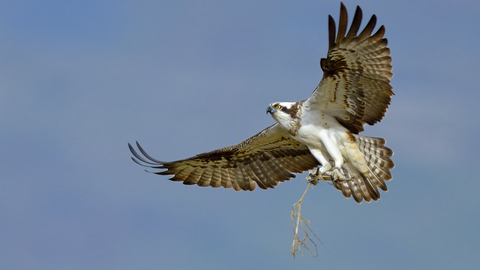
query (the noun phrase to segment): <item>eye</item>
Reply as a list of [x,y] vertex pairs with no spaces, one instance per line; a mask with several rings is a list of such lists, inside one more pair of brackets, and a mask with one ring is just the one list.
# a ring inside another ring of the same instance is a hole
[[274,107],[277,109],[281,109],[282,106],[278,104]]

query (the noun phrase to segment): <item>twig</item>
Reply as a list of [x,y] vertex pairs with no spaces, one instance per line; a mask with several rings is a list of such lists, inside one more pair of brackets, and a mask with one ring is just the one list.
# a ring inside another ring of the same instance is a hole
[[[310,224],[309,220],[303,218],[300,214],[302,201],[310,186],[313,182],[310,182],[307,187],[305,191],[299,201],[292,206],[291,216],[293,231],[294,229],[294,237],[291,250],[294,259],[296,254],[298,251],[303,258],[303,254],[301,251],[301,247],[303,247],[309,251],[314,257],[318,257],[318,251],[317,246],[313,239],[309,236],[308,231],[312,233],[318,240],[321,244],[321,241],[310,228]],[[307,238],[315,247],[315,256],[311,249],[307,245]],[[303,234],[303,238],[301,241],[298,235],[300,224],[302,229]],[[294,221],[296,217],[296,222]]]

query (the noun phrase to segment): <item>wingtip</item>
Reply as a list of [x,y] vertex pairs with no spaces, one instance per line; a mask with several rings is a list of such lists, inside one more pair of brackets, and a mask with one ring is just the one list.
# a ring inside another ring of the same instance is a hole
[[342,41],[345,37],[345,35],[348,25],[348,12],[345,5],[341,2],[340,12],[338,28],[338,32],[336,41],[337,43]]
[[160,165],[162,165],[168,162],[158,160],[150,156],[141,146],[138,142],[137,140],[136,144],[138,148],[141,153],[142,154],[148,159],[151,161]]
[[[141,156],[129,142],[128,145],[130,151],[135,158],[132,157],[132,160],[136,163],[143,166],[150,167],[161,165],[163,165],[167,162],[165,162],[155,159],[146,153],[146,151],[142,148],[138,142],[139,141],[136,141],[136,145],[139,151],[142,155]],[[144,164],[141,163],[143,162]]]
[[134,151],[134,149],[129,142],[128,144],[127,142],[129,150],[132,152]]
[[336,26],[334,18],[330,15],[328,16],[329,38],[329,50],[330,50],[335,46],[336,36]]

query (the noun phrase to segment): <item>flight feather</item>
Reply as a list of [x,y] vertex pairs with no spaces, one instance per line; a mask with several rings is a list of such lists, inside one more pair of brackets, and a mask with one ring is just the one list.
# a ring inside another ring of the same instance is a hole
[[362,11],[358,5],[350,29],[346,35],[348,15],[345,7],[342,2],[341,6],[338,35],[336,32],[335,20],[329,15],[329,50],[326,58],[322,58],[320,62],[324,75],[318,86],[307,100],[305,105],[334,117],[351,132],[357,134],[362,131],[365,123],[372,125],[380,121],[383,117],[390,103],[393,92],[389,81],[393,77],[391,63],[390,50],[387,46],[388,42],[384,37],[385,29],[382,25],[373,36],[372,34],[376,24],[376,16],[373,15],[361,33],[357,35],[362,19]]
[[154,173],[160,175],[175,175],[169,180],[176,181],[181,181],[185,184],[192,185],[231,188],[235,190],[254,190],[257,184],[261,189],[273,188],[279,183],[294,177],[294,173],[299,173],[314,168],[320,164],[311,154],[306,146],[291,138],[278,124],[274,124],[242,142],[237,144],[197,155],[186,159],[169,162],[161,161],[153,158],[137,143],[140,154],[129,144],[129,148],[134,156],[133,160],[138,164],[156,169],[164,169],[164,171]]

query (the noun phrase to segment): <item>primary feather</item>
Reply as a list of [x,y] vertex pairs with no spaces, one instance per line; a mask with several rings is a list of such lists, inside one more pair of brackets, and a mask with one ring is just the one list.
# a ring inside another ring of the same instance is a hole
[[131,158],[138,164],[160,170],[154,174],[174,176],[169,179],[191,185],[231,188],[235,190],[254,190],[258,184],[261,189],[273,188],[279,183],[295,177],[294,173],[301,173],[321,165],[325,173],[331,176],[332,184],[348,198],[352,196],[357,202],[377,200],[381,197],[378,188],[387,191],[385,182],[393,178],[390,171],[395,165],[392,161],[393,151],[385,146],[385,140],[357,135],[362,131],[365,123],[372,125],[378,122],[383,118],[391,100],[393,93],[390,81],[392,74],[390,51],[387,47],[387,39],[383,37],[386,29],[382,26],[373,34],[377,17],[373,15],[363,30],[358,34],[362,19],[362,10],[358,6],[348,32],[348,15],[345,6],[341,3],[338,33],[333,18],[329,15],[329,49],[326,58],[321,59],[320,64],[324,74],[320,83],[308,99],[297,102],[272,102],[266,110],[278,122],[240,143],[178,161],[167,162],[154,159],[137,143],[138,152],[129,144],[129,149],[135,157]]
[[279,183],[294,177],[293,173],[299,173],[314,168],[319,165],[315,158],[311,155],[307,147],[292,139],[278,124],[274,124],[241,143],[198,155],[186,159],[170,162],[166,162],[157,160],[148,155],[137,142],[137,146],[143,157],[129,144],[130,149],[134,156],[133,160],[138,163],[156,169],[165,169],[167,171],[155,172],[159,175],[175,175],[169,180],[182,181],[188,185],[193,185],[232,188],[236,190],[254,190],[257,184],[261,189],[273,188]]

